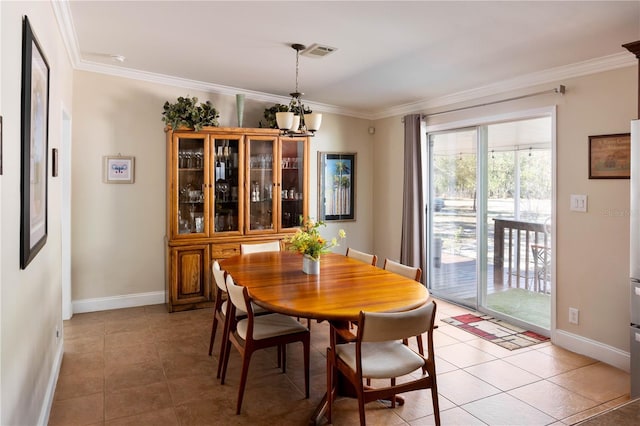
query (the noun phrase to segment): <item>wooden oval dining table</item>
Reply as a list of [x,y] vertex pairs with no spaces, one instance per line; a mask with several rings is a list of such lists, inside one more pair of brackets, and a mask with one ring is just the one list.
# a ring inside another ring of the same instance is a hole
[[320,275],[307,275],[302,270],[302,256],[293,252],[284,251],[280,252],[267,252],[239,255],[225,259],[220,262],[221,267],[230,274],[237,284],[247,287],[250,295],[257,304],[271,311],[293,316],[332,321],[356,321],[361,311],[378,312],[395,312],[413,309],[426,303],[429,298],[429,293],[425,286],[411,279],[402,276],[339,254],[330,253],[322,255],[320,262]]
[[[237,284],[247,287],[249,294],[255,303],[271,311],[292,316],[330,321],[334,328],[345,330],[349,322],[358,320],[360,311],[379,312],[395,312],[413,309],[426,303],[430,296],[425,286],[418,282],[402,276],[339,254],[330,253],[322,255],[320,263],[320,273],[316,275],[307,275],[302,270],[302,255],[285,251],[283,252],[267,252],[239,255],[225,259],[220,262],[221,267],[230,274]],[[309,424],[318,424],[326,408],[326,393],[312,416]],[[338,378],[339,394],[353,396],[353,390],[348,388]],[[335,336],[331,334],[331,347],[335,344]]]

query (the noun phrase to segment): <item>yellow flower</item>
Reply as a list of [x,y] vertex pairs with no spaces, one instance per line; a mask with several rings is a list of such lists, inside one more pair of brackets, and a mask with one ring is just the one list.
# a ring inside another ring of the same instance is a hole
[[[319,226],[327,226],[321,221],[314,222],[312,219],[303,220],[300,216],[301,225],[294,235],[287,239],[289,245],[289,249],[317,260],[321,254],[329,252],[331,248],[338,246],[338,239],[334,237],[329,242],[319,234]],[[345,231],[341,229],[339,233],[340,240],[346,237]]]

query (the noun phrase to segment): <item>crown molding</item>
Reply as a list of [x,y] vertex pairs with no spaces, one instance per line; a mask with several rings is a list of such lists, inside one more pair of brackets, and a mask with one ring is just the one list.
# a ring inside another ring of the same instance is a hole
[[[305,99],[305,104],[314,111],[323,112],[369,120],[376,120],[384,118],[424,112],[433,109],[470,101],[489,96],[562,80],[635,65],[638,61],[626,51],[616,54],[542,71],[530,74],[469,90],[463,91],[440,97],[385,108],[375,112],[350,109],[328,104],[318,103]],[[289,104],[289,97],[204,82],[88,61],[82,59],[68,0],[51,1],[60,32],[73,68],[77,70],[98,73],[188,89],[232,96],[243,93],[247,99],[263,102]]]
[[[562,80],[611,70],[629,66],[635,66],[637,61],[634,57],[626,52],[621,53],[530,74],[493,84],[436,98],[386,108],[374,113],[343,108],[338,106],[314,102],[305,99],[305,104],[315,111],[335,114],[369,120],[375,120],[391,117],[423,112],[434,109],[471,101],[498,94],[527,88],[548,83],[556,83]],[[288,104],[291,98],[272,94],[177,77],[77,59],[73,68],[82,71],[86,71],[194,90],[231,96],[239,93],[244,94],[246,98],[261,102]],[[70,53],[70,57],[77,57]]]
[[51,3],[58,25],[59,30],[68,55],[73,68],[77,68],[77,66],[81,60],[79,45],[76,35],[75,27],[73,21],[68,0],[56,1],[52,0]]
[[562,80],[611,70],[636,65],[637,60],[626,52],[616,54],[533,73],[497,83],[428,100],[424,100],[392,107],[384,109],[373,115],[373,120],[395,116],[401,116],[416,113],[421,113],[434,108],[444,107],[506,92],[514,91],[548,83],[556,83]]
[[[261,102],[288,104],[291,99],[289,96],[276,95],[262,92],[204,82],[156,73],[132,69],[124,67],[81,60],[75,66],[75,70],[99,73],[114,76],[130,79],[200,91],[231,96],[238,94],[244,94],[246,99],[250,99]],[[370,114],[364,113],[360,111],[346,109],[332,105],[315,102],[305,99],[304,104],[314,111],[344,115],[365,119],[370,119]]]

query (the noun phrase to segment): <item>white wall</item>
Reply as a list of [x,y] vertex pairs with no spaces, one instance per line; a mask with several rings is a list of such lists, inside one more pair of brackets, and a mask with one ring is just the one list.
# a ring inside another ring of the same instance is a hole
[[0,364],[1,386],[1,425],[33,425],[46,422],[62,353],[62,339],[56,339],[56,328],[61,330],[60,209],[60,179],[50,177],[50,163],[48,181],[48,236],[46,244],[24,271],[19,267],[20,213],[20,130],[22,31],[22,16],[27,15],[48,61],[50,69],[49,132],[49,159],[51,148],[59,148],[62,104],[71,112],[72,73],[51,7],[49,2],[0,2],[1,18],[0,30],[2,71],[1,80],[2,93],[0,110],[3,116],[3,158],[4,166],[0,194],[2,210],[0,220],[1,267],[0,278],[1,291],[0,338],[2,351]]
[[387,258],[398,261],[400,260],[402,223],[403,184],[404,168],[404,125],[401,121],[401,117],[392,117],[375,121],[374,150],[374,169],[373,182],[377,195],[373,201],[374,221],[374,251],[380,262]]
[[[629,132],[630,120],[635,117],[637,68],[628,67],[593,75],[570,79],[515,93],[500,94],[491,99],[481,99],[478,103],[548,89],[562,83],[568,87],[565,96],[545,95],[507,103],[428,118],[427,124],[454,122],[477,116],[490,116],[514,111],[546,107],[557,104],[557,189],[556,282],[557,328],[563,332],[561,343],[568,344],[567,336],[585,338],[587,343],[625,351],[629,350],[628,326],[629,322],[629,216],[629,180],[588,180],[588,136]],[[378,255],[400,256],[401,201],[402,168],[403,154],[403,126],[398,116],[376,122],[374,165],[374,186],[383,196],[374,197],[374,226],[376,230],[374,249]],[[587,194],[589,211],[585,213],[569,212],[569,194]],[[580,325],[568,324],[568,307],[580,309]]]
[[[174,102],[178,96],[196,96],[200,101],[211,100],[220,112],[220,126],[236,126],[235,97],[201,92],[90,72],[75,71],[74,78],[73,155],[72,238],[72,299],[75,304],[121,296],[164,291],[165,184],[165,161],[166,151],[162,107],[165,101]],[[371,136],[367,133],[369,121],[324,114],[322,128],[311,141],[310,173],[311,177],[310,215],[317,218],[317,151],[336,151],[357,152],[357,221],[329,225],[322,232],[329,236],[335,236],[338,228],[344,228],[349,236],[338,250],[344,252],[348,243],[367,251],[373,248],[373,216],[371,212],[373,193]],[[119,154],[136,156],[135,185],[110,185],[102,183],[102,156]],[[244,126],[257,128],[265,107],[271,106],[246,98]]]

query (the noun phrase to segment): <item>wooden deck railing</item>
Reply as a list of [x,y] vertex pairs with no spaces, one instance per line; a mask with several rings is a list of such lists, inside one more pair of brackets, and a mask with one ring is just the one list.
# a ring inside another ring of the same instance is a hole
[[[499,285],[506,284],[510,286],[527,288],[530,286],[534,287],[535,281],[540,278],[536,276],[536,262],[531,249],[531,245],[549,246],[548,235],[545,231],[544,224],[514,220],[494,219],[494,284]],[[507,271],[505,284],[505,267]]]

